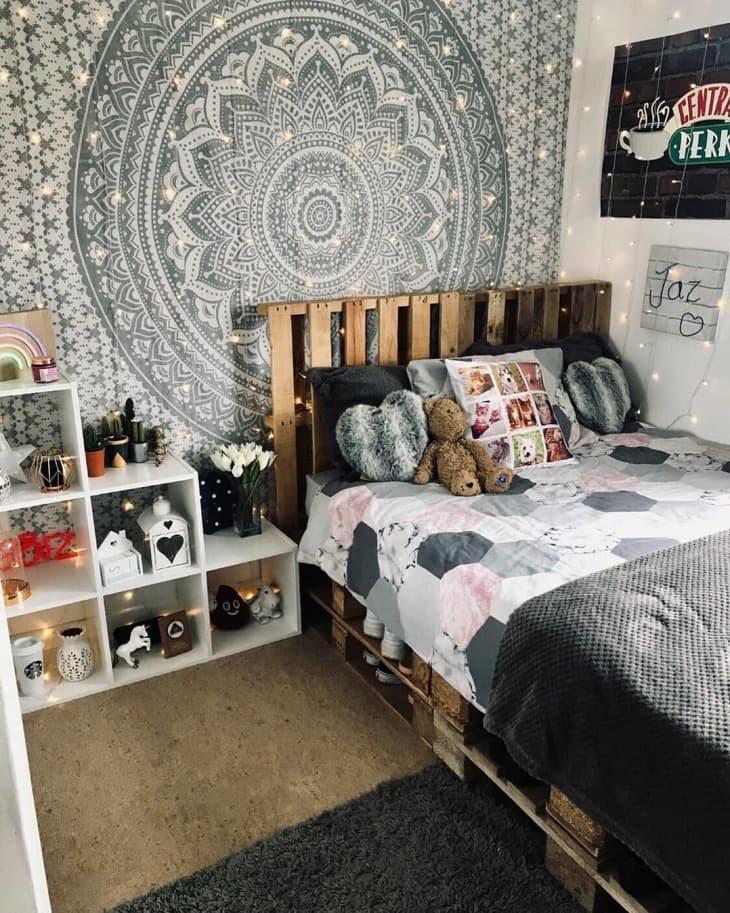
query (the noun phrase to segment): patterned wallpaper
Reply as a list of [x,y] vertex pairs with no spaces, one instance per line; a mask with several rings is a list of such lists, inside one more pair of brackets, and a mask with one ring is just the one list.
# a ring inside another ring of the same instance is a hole
[[556,278],[564,148],[576,0],[309,0],[305,3],[276,0],[12,0],[0,9],[0,85],[3,237],[0,264],[0,306],[4,311],[46,305],[53,309],[62,369],[78,380],[85,414],[100,414],[132,395],[142,416],[168,424],[177,450],[194,455],[218,439],[250,435],[268,409],[268,340],[254,305],[266,301],[473,287]]

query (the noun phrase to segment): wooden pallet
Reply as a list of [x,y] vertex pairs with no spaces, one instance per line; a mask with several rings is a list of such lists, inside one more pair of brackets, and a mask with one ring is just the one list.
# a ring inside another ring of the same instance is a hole
[[[546,834],[545,864],[549,872],[591,913],[692,913],[691,909],[668,888],[663,887],[640,899],[624,888],[618,878],[619,865],[624,849],[602,826],[579,808],[561,791],[531,779],[512,762],[501,743],[484,732],[480,713],[424,661],[414,655],[413,674],[405,676],[396,663],[382,656],[380,642],[369,637],[363,631],[364,608],[350,593],[319,572],[307,575],[302,582],[302,594],[318,609],[325,622],[316,625],[357,676],[392,710],[408,723],[450,769],[464,781],[485,776],[501,790]],[[400,679],[400,685],[383,685],[376,680],[373,669],[363,659],[364,648],[375,655]]]
[[[369,637],[363,631],[364,608],[346,591],[326,578],[312,575],[303,585],[302,590],[304,596],[326,613],[328,624],[316,626],[353,671],[386,705],[411,726],[418,736],[431,748],[433,739],[433,703],[429,694],[431,673],[430,666],[414,653],[412,673],[405,675],[397,663],[383,656],[380,641]],[[375,678],[375,668],[367,664],[363,657],[364,649],[373,654],[399,679],[399,684],[382,684]]]
[[622,849],[599,824],[570,802],[564,794],[543,784],[520,785],[511,779],[500,759],[496,759],[487,735],[465,738],[463,733],[453,726],[437,707],[434,713],[434,753],[462,779],[471,780],[484,775],[509,797],[546,835],[546,867],[573,895],[589,913],[607,913],[612,910],[622,910],[628,913],[673,913],[680,910],[691,912],[668,887],[640,900],[632,895],[619,883],[617,873]]

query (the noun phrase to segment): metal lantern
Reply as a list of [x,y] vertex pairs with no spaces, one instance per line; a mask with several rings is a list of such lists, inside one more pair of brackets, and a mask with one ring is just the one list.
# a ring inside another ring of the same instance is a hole
[[53,448],[45,450],[38,450],[34,453],[30,470],[30,476],[41,492],[45,493],[63,491],[69,488],[74,477],[74,469],[73,458],[60,448]]
[[0,540],[0,573],[4,603],[11,606],[16,605],[30,598],[31,594],[31,589],[26,577],[21,544],[18,536],[8,535]]
[[164,497],[158,497],[153,504],[142,512],[137,521],[145,535],[145,539],[149,550],[148,554],[153,572],[162,571],[174,567],[191,566],[191,559],[188,520],[173,511],[170,501]]

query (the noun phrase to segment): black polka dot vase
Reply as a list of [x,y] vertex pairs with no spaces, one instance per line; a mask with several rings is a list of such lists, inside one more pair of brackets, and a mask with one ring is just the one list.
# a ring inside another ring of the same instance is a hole
[[58,635],[61,641],[61,645],[57,652],[57,665],[60,676],[65,680],[71,682],[79,682],[85,680],[92,674],[94,667],[93,651],[87,638],[85,628],[79,624],[58,629]]

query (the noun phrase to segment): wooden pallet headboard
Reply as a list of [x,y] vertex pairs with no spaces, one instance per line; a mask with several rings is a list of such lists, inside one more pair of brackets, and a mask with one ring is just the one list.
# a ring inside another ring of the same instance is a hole
[[405,295],[389,297],[263,304],[257,309],[267,317],[271,351],[272,414],[267,421],[274,433],[274,446],[277,453],[276,476],[277,523],[291,533],[297,532],[304,496],[306,473],[329,467],[325,441],[305,378],[307,347],[311,366],[326,367],[333,365],[332,315],[341,315],[341,364],[351,365],[365,364],[367,352],[367,312],[377,313],[376,362],[384,365],[405,364],[416,358],[457,356],[478,338],[494,344],[564,337],[578,330],[609,331],[611,284],[593,280],[584,282],[473,291]]

